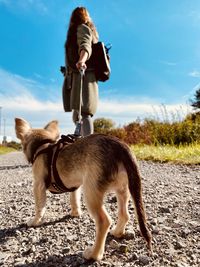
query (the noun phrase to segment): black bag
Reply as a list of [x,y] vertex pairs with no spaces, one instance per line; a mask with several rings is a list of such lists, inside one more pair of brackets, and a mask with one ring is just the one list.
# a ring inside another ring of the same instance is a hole
[[63,107],[65,112],[70,112],[71,110],[70,106],[71,92],[71,81],[72,77],[71,76],[72,74],[67,73],[67,72],[66,70],[64,77],[63,85],[62,87],[62,91]]
[[[110,60],[109,53],[108,53],[111,47],[106,47],[103,42],[98,42],[93,44],[92,45],[92,54],[89,60],[88,59],[88,64],[89,66],[93,66],[95,70],[96,79],[103,82],[109,79],[110,77],[111,70],[110,65]],[[86,64],[87,66],[87,61]]]

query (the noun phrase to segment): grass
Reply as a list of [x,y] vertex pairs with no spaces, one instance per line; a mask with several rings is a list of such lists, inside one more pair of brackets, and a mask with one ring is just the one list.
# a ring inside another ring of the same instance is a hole
[[15,151],[17,150],[14,149],[9,147],[1,146],[0,144],[0,155]]
[[163,163],[168,162],[180,164],[200,164],[200,144],[192,144],[190,145],[171,146],[169,145],[162,146],[146,145],[133,145],[132,144],[131,149],[139,160],[150,160]]
[[[139,160],[151,160],[157,162],[162,162],[160,163],[169,162],[179,164],[200,164],[200,144],[192,144],[190,145],[182,145],[178,146],[166,145],[161,146],[149,145],[130,145],[131,149]],[[0,145],[0,155],[15,151],[17,151],[16,150],[12,148],[6,147]]]

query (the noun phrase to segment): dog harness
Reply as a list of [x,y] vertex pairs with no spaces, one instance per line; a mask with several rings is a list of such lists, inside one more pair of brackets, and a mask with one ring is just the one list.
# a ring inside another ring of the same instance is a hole
[[52,143],[52,140],[47,139],[43,140],[42,141],[40,145],[33,155],[32,159],[29,161],[33,164],[37,157],[42,154],[46,154],[47,156],[48,175],[45,179],[45,183],[46,187],[50,192],[54,194],[58,194],[68,192],[72,192],[79,188],[77,187],[67,188],[63,183],[59,175],[56,167],[56,163],[58,156],[60,152],[64,147],[72,144],[79,138],[81,138],[79,136],[71,135],[62,135],[60,139],[55,143]]

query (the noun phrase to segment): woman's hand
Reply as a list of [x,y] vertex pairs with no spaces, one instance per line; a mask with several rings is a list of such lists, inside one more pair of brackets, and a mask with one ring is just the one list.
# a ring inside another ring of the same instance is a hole
[[83,69],[85,70],[87,67],[85,63],[86,62],[80,61],[79,60],[76,64],[76,66],[78,70]]

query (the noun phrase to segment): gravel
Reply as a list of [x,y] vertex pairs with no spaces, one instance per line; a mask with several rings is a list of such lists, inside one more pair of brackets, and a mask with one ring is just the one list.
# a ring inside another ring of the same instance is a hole
[[[131,218],[127,228],[127,234],[124,238],[118,239],[108,235],[106,243],[106,249],[103,260],[99,262],[88,262],[82,258],[82,252],[86,246],[91,245],[94,239],[94,224],[87,212],[83,202],[82,206],[83,212],[81,218],[70,218],[69,194],[54,195],[48,192],[47,207],[45,222],[42,226],[34,228],[25,226],[27,221],[34,212],[34,202],[32,190],[32,175],[31,168],[25,160],[22,152],[15,152],[0,156],[0,254],[0,266],[40,267],[67,266],[115,266],[119,267],[134,266],[150,266],[163,267],[170,266],[179,267],[200,266],[200,166],[194,166],[163,164],[141,161],[139,163],[143,179],[143,192],[149,225],[153,235],[153,255],[149,256],[143,238],[140,236],[134,214],[133,206],[130,202],[129,209]],[[116,201],[114,195],[109,195],[104,203],[114,221],[116,217]]]

